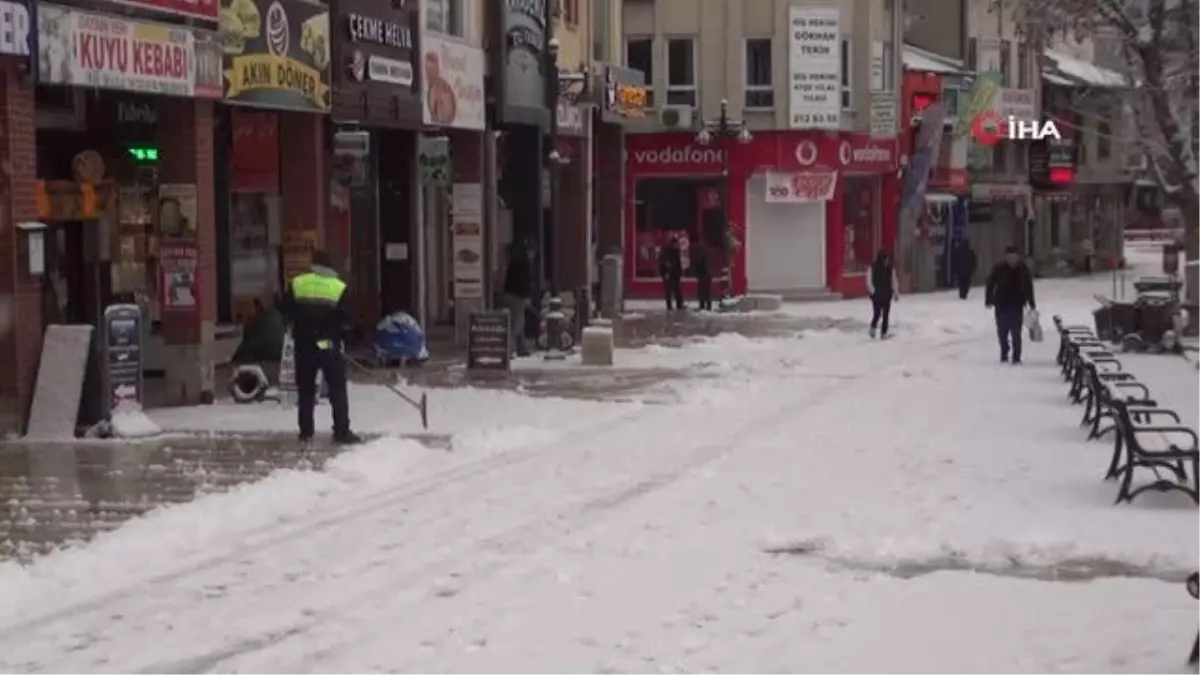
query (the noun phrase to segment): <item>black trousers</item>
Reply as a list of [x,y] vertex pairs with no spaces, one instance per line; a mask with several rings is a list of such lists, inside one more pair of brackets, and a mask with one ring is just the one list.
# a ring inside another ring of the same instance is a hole
[[960,275],[957,281],[957,284],[960,298],[965,299],[968,297],[971,286],[971,277],[966,275]]
[[881,335],[886,335],[889,327],[890,309],[892,302],[892,296],[885,297],[872,297],[873,313],[871,324],[872,329],[879,327]]
[[322,373],[327,387],[332,411],[334,436],[350,433],[346,374],[343,357],[340,351],[298,347],[295,353],[295,372],[298,397],[298,422],[301,437],[310,438],[314,435],[314,409],[317,396],[316,379],[318,371]]
[[710,276],[697,276],[697,301],[701,310],[707,310],[711,311],[713,307],[712,296],[712,280]]
[[682,287],[682,276],[667,276],[663,278],[667,307],[668,310],[675,309],[684,309],[684,301]]
[[997,307],[995,309],[995,319],[1002,360],[1008,359],[1011,350],[1012,361],[1021,361],[1022,350],[1023,307]]

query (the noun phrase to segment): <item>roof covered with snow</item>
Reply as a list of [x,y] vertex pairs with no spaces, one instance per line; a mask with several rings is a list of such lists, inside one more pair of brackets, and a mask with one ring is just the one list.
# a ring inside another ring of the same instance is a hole
[[1074,57],[1058,50],[1046,49],[1044,53],[1049,62],[1043,70],[1043,76],[1047,81],[1064,86],[1119,87],[1127,86],[1125,78],[1116,72]]
[[935,73],[949,75],[967,75],[963,61],[937,54],[911,45],[905,44],[903,50],[902,57],[905,70]]

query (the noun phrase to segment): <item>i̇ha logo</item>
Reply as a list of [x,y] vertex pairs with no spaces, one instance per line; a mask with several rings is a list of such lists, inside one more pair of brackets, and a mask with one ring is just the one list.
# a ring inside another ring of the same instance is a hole
[[1019,119],[1011,115],[1006,118],[996,112],[990,111],[981,114],[972,123],[971,132],[976,141],[985,146],[994,146],[1003,139],[1016,140],[1041,140],[1049,137],[1058,140],[1063,139],[1053,120],[1046,120],[1040,123],[1036,120]]

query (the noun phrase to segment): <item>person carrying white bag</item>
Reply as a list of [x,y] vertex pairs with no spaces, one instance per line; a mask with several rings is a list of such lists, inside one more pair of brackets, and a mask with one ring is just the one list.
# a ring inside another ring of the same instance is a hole
[[1031,307],[1025,312],[1024,323],[1028,331],[1031,342],[1038,343],[1042,342],[1044,338],[1043,328],[1040,324],[1040,314],[1036,309]]
[[1014,246],[1008,246],[1005,251],[1004,260],[995,266],[988,278],[985,293],[985,305],[989,308],[994,308],[1001,362],[1008,362],[1011,353],[1011,364],[1018,365],[1022,361],[1022,327],[1025,322],[1023,313],[1026,307],[1036,312],[1032,275],[1027,266],[1021,261],[1018,249]]

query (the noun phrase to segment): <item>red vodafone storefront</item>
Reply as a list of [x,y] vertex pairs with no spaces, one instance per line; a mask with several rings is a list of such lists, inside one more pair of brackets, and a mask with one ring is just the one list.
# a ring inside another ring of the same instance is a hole
[[[693,133],[626,134],[626,282],[630,297],[654,297],[663,293],[657,262],[659,247],[673,234],[681,236],[686,268],[689,244],[701,239],[720,246],[724,229],[725,170],[728,164],[729,220],[738,243],[730,260],[733,293],[774,292],[796,296],[829,290],[849,297],[865,294],[865,275],[876,252],[893,247],[898,190],[896,141],[849,133],[775,131],[757,132],[748,144],[723,139],[706,146],[698,144]],[[694,280],[685,276],[685,294],[694,295]]]

